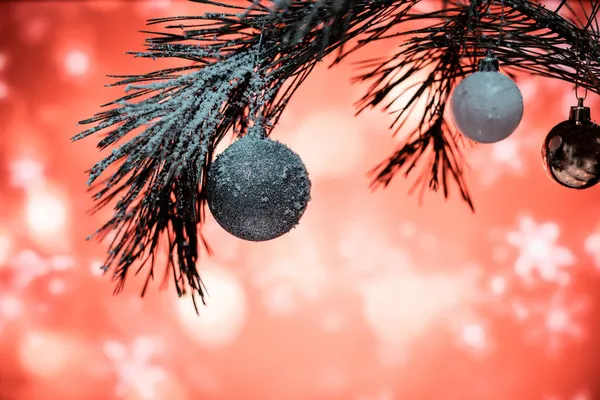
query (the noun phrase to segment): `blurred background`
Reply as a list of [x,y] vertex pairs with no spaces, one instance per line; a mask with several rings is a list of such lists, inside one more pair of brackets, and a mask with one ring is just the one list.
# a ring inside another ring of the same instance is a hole
[[[76,123],[102,110],[99,106],[121,95],[123,88],[103,87],[114,81],[105,75],[149,72],[169,64],[132,58],[124,52],[143,49],[145,20],[153,17],[203,14],[204,6],[177,0],[0,2],[0,400],[135,400],[257,399],[266,400],[453,400],[537,399],[544,400],[600,400],[600,294],[600,206],[598,188],[579,192],[561,188],[544,176],[539,147],[550,128],[568,117],[569,107],[576,103],[572,85],[525,76],[517,80],[526,102],[524,119],[515,135],[501,143],[468,149],[470,187],[477,206],[474,215],[455,193],[445,202],[440,194],[427,194],[422,203],[407,194],[412,182],[398,176],[387,190],[370,191],[367,172],[391,153],[401,138],[393,138],[388,128],[394,117],[374,109],[354,118],[353,104],[366,88],[348,83],[357,72],[352,62],[328,71],[326,61],[301,88],[273,135],[301,155],[313,180],[313,199],[299,227],[281,238],[267,243],[246,243],[228,235],[211,218],[204,229],[216,255],[202,258],[199,267],[209,291],[208,305],[195,314],[190,298],[178,299],[172,285],[162,292],[157,281],[141,300],[142,278],[129,277],[125,292],[113,297],[113,283],[99,271],[108,244],[84,240],[112,214],[110,208],[93,216],[86,213],[92,206],[84,172],[103,156],[95,149],[97,137],[73,144],[69,138],[84,129]],[[353,60],[394,52],[394,43],[378,43],[366,49]],[[587,98],[593,117],[599,113],[596,94]]]

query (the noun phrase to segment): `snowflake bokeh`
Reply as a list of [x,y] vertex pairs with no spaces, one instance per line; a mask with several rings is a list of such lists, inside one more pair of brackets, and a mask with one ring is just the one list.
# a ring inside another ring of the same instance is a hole
[[509,232],[507,236],[507,242],[517,249],[519,253],[514,265],[514,272],[527,283],[532,283],[534,279],[534,274],[546,281],[555,282],[565,285],[569,283],[568,268],[574,264],[576,259],[573,253],[567,248],[558,243],[560,232],[559,224],[548,222],[539,224],[529,217],[521,217],[518,230]]

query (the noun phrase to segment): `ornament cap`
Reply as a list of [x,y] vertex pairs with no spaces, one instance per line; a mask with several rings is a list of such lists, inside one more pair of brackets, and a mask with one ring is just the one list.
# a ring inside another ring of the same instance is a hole
[[577,124],[580,124],[591,121],[591,115],[590,108],[583,105],[584,99],[579,97],[578,101],[578,105],[571,107],[569,116],[569,120],[573,121]]
[[482,72],[498,72],[499,70],[499,60],[495,57],[491,51],[489,49],[485,57],[479,61],[479,71]]

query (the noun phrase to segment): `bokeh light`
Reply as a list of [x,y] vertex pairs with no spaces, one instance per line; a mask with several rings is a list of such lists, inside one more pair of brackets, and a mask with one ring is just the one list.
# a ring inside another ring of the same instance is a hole
[[177,303],[178,314],[182,328],[189,335],[191,339],[207,347],[219,347],[234,343],[246,319],[246,296],[240,282],[231,272],[217,267],[213,267],[203,271],[203,282],[209,289],[206,307],[200,307],[199,316],[191,299],[180,299]]
[[67,206],[61,198],[51,192],[45,191],[30,193],[26,203],[27,223],[33,235],[55,235],[60,233],[65,226],[67,218]]
[[80,76],[85,75],[88,71],[90,63],[89,56],[84,52],[80,50],[73,50],[68,52],[65,58],[65,67],[68,73],[75,76]]

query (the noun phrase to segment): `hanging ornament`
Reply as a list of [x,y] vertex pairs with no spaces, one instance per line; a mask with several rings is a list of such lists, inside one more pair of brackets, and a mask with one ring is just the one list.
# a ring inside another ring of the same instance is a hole
[[600,127],[591,121],[590,108],[583,106],[583,98],[579,98],[577,106],[571,107],[569,119],[556,125],[548,134],[542,146],[542,154],[545,170],[549,177],[556,182],[566,187],[576,189],[584,189],[596,185],[600,180]]
[[455,123],[462,134],[475,142],[484,143],[494,143],[503,140],[512,134],[518,126],[523,116],[523,100],[520,90],[509,77],[499,72],[499,64],[498,60],[489,51],[487,56],[479,62],[479,71],[462,80],[455,88],[451,101],[451,108]]
[[282,143],[266,138],[247,135],[236,141],[213,161],[209,175],[207,191],[209,209],[221,227],[236,237],[251,241],[264,241],[276,238],[288,232],[297,225],[306,208],[310,198],[311,183],[306,168],[299,156]]

